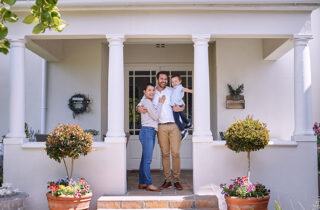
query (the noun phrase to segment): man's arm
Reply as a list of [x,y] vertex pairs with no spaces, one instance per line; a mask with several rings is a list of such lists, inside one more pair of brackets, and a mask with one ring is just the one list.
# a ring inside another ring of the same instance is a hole
[[139,103],[136,107],[136,110],[140,113],[144,114],[148,112],[148,111],[143,105],[143,101],[145,98],[145,96],[143,96]]

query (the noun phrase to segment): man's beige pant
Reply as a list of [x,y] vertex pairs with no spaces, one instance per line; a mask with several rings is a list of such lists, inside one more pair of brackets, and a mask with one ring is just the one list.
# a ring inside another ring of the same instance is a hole
[[181,137],[181,133],[178,127],[175,123],[171,123],[173,124],[159,124],[158,131],[158,139],[162,154],[162,161],[165,178],[166,182],[167,182],[171,181],[171,177],[170,156],[170,152],[171,150],[172,162],[173,174],[174,182],[179,182],[180,180],[180,155]]

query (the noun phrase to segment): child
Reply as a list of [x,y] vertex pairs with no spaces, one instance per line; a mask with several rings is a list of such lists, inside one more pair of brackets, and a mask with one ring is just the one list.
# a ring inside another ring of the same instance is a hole
[[[177,105],[179,106],[183,106],[184,102],[183,103],[184,92],[191,93],[194,91],[187,88],[184,88],[181,84],[182,80],[180,76],[181,75],[173,75],[171,78],[171,82],[173,90],[170,101],[170,105],[173,106]],[[181,132],[181,138],[182,140],[186,139],[186,138],[188,134],[187,130],[184,129],[189,128],[193,127],[192,126],[192,122],[188,120],[185,116],[183,112],[174,112],[173,110],[173,114],[175,122],[178,126]],[[185,128],[180,120],[180,116],[182,120],[186,125]]]

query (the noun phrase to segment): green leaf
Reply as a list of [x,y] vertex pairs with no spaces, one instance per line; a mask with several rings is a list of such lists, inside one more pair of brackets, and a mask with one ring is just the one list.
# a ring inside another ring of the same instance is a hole
[[63,23],[54,28],[56,31],[61,32],[63,31],[66,26],[68,26],[68,24],[65,24]]
[[34,34],[38,34],[44,31],[45,28],[43,24],[41,23],[40,23],[36,25],[33,29],[32,33]]
[[52,17],[51,16],[49,12],[47,11],[43,11],[42,16],[41,14],[42,21],[46,21],[50,22]]
[[36,5],[41,6],[43,4],[43,0],[36,0]]
[[12,11],[7,11],[5,14],[5,20],[9,22],[14,23],[18,21],[18,19],[17,15],[11,12]]
[[54,25],[58,25],[57,26],[60,24],[60,19],[57,17],[53,17],[53,21]]
[[10,42],[7,40],[4,41],[4,46],[8,48],[10,48]]
[[8,55],[8,51],[9,52],[7,48],[4,48],[0,47],[0,53],[2,53],[6,55],[7,53]]
[[6,27],[0,27],[0,40],[4,39],[7,35],[8,33],[8,28]]
[[27,16],[26,16],[23,21],[23,23],[28,24],[32,24],[38,21],[39,19],[31,14]]
[[9,4],[11,6],[15,4],[16,2],[16,0],[7,0],[7,4]]

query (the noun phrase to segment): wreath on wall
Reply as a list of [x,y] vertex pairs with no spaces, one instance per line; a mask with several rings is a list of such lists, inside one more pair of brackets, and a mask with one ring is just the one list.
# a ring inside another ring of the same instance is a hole
[[83,94],[75,94],[69,99],[69,103],[68,105],[71,110],[72,110],[73,114],[73,117],[74,119],[76,115],[81,114],[88,111],[88,108],[90,103],[90,99],[88,98]]

